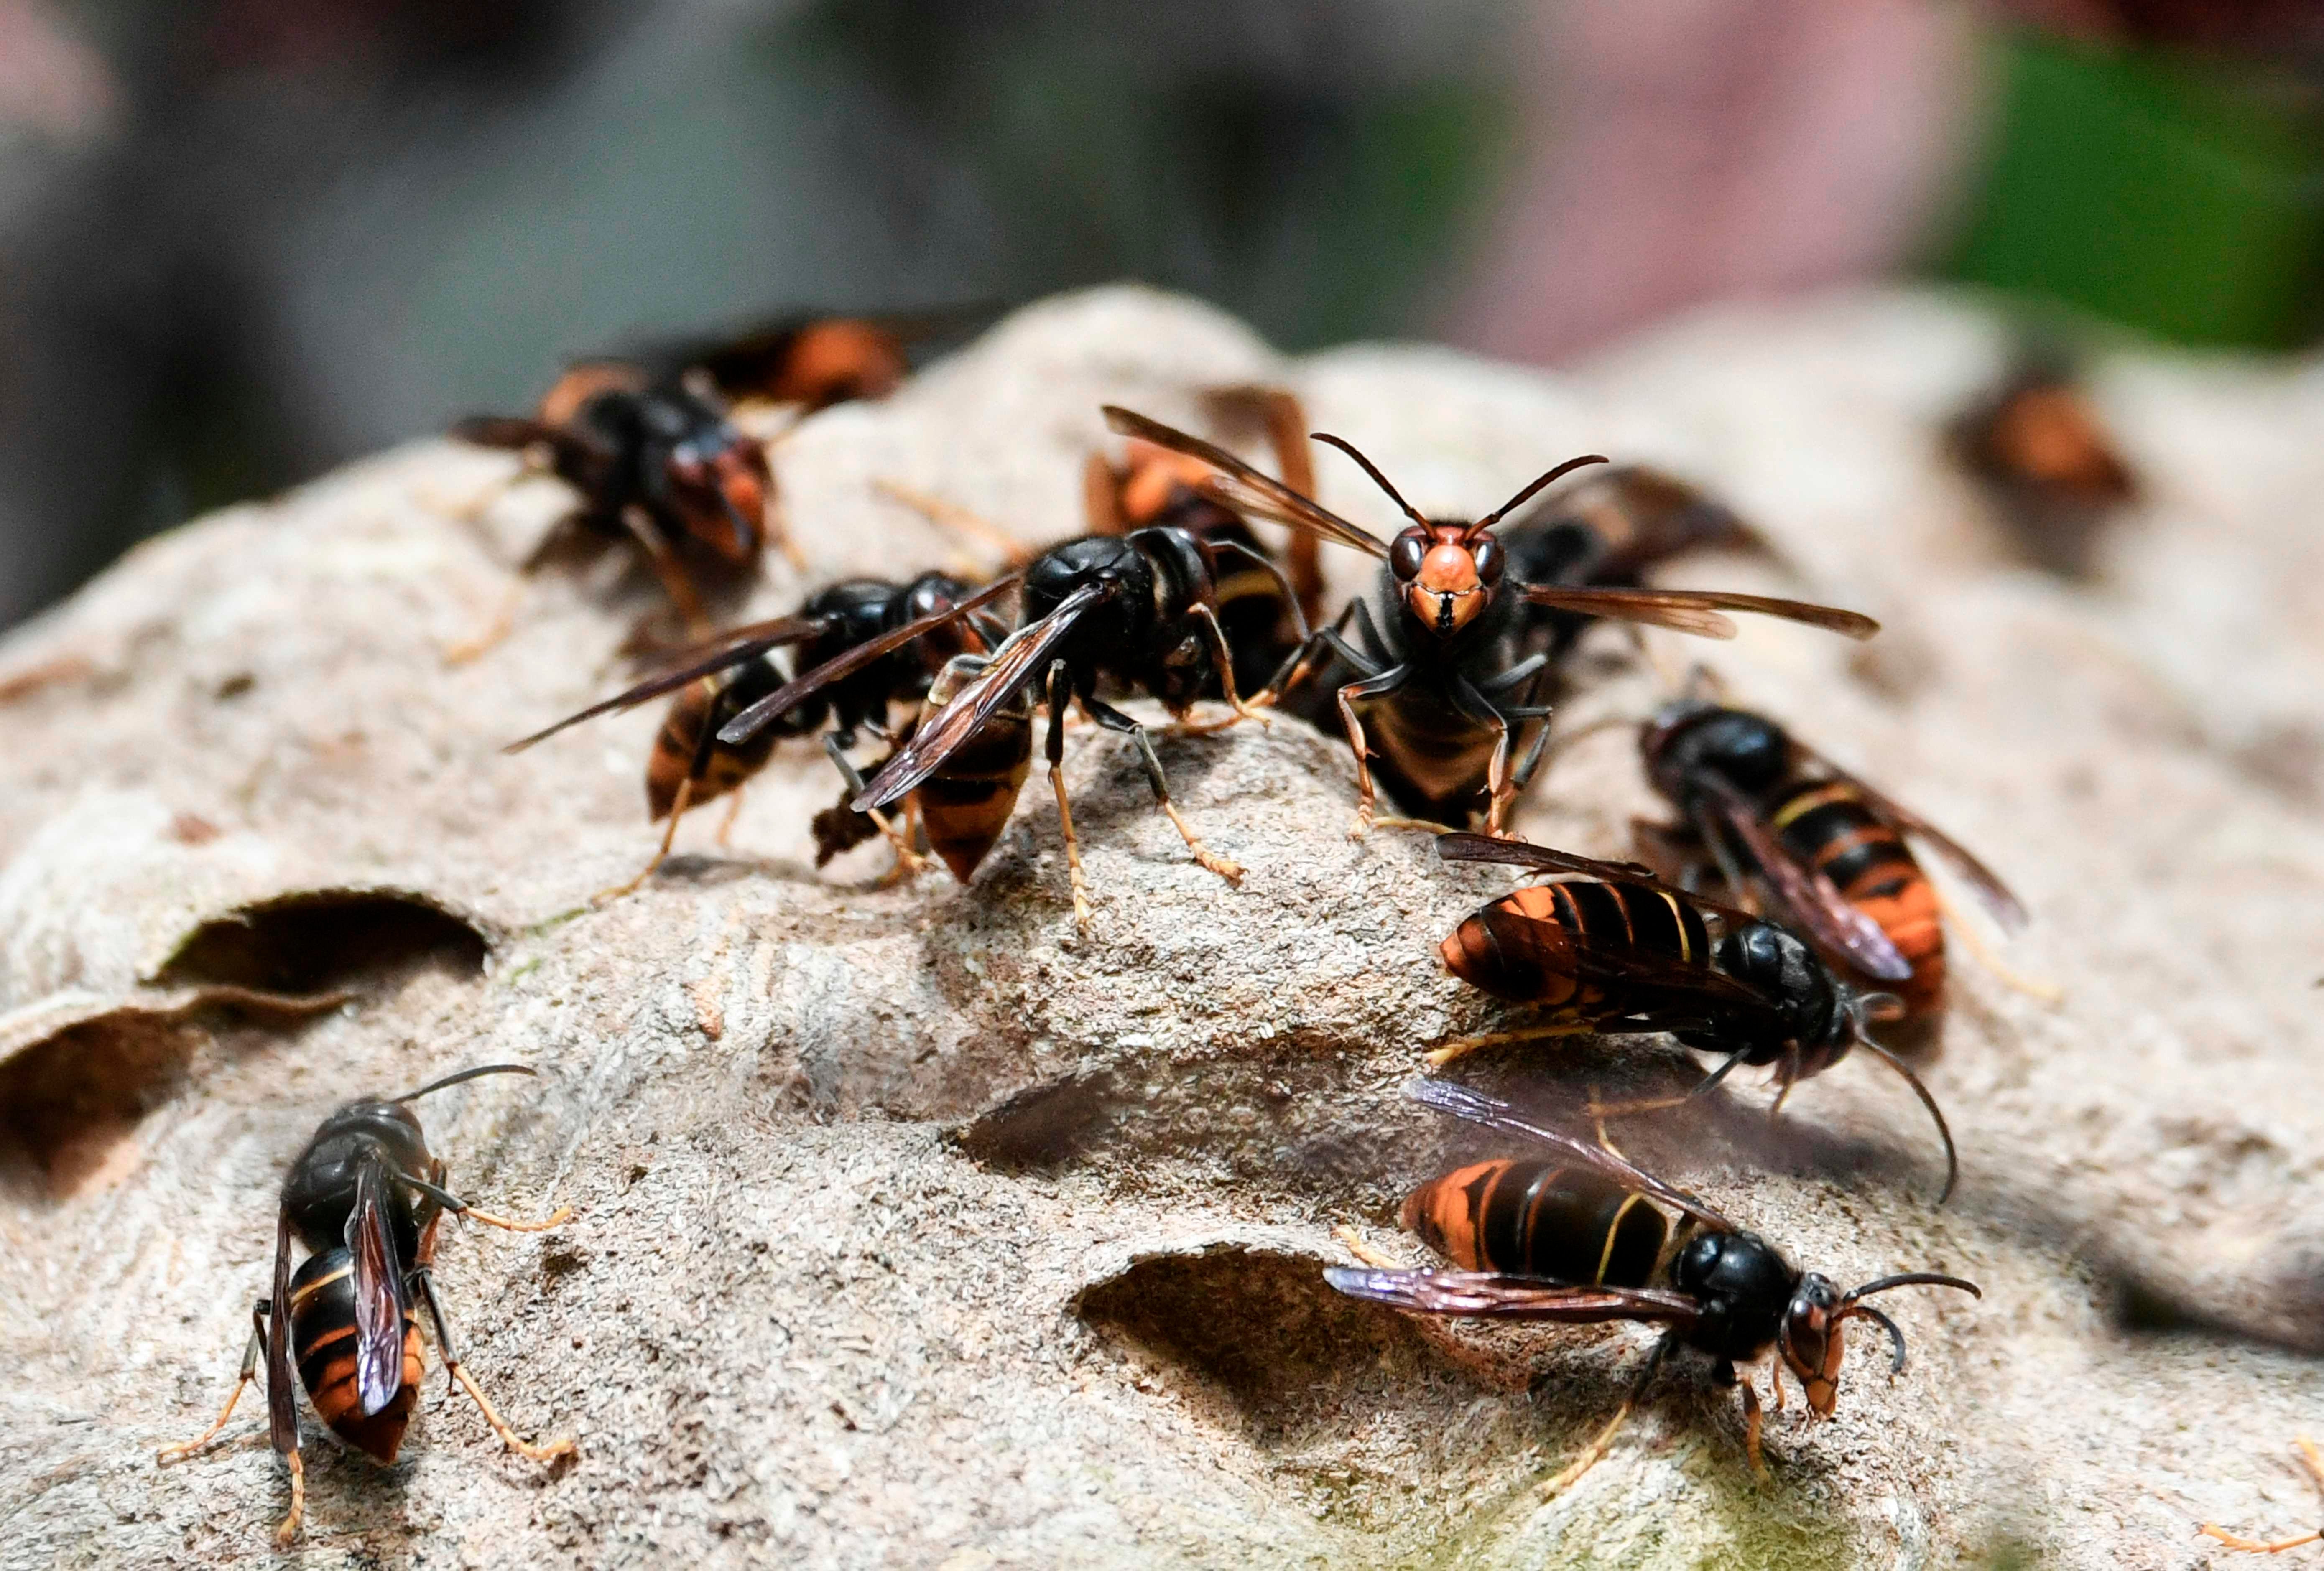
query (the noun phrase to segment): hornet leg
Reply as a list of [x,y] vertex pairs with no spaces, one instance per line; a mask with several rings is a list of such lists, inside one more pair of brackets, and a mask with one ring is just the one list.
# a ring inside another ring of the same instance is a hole
[[621,519],[642,550],[686,624],[689,639],[700,639],[712,631],[711,622],[692,580],[669,545],[662,539],[645,511],[633,506],[622,510]]
[[1573,1462],[1545,1483],[1539,1492],[1545,1500],[1568,1489],[1605,1456],[1664,1359],[1677,1339],[1674,1333],[1666,1332],[1655,1344],[1639,1373],[1614,1415]]
[[1198,602],[1193,609],[1206,628],[1215,666],[1222,682],[1223,699],[1231,712],[1225,719],[1210,722],[1178,721],[1170,729],[1173,735],[1204,735],[1223,730],[1246,720],[1257,721],[1264,729],[1271,726],[1272,716],[1254,703],[1247,703],[1239,695],[1233,674],[1231,653],[1214,610],[1206,603]]
[[2021,973],[2004,961],[1943,888],[1932,882],[1932,888],[1941,913],[1952,935],[1958,937],[1985,969],[2006,985],[2045,1004],[2055,1005],[2062,1001],[2065,991],[2058,984]]
[[569,1438],[558,1438],[540,1447],[531,1445],[518,1438],[469,1375],[457,1353],[434,1290],[430,1269],[422,1265],[410,1274],[419,1286],[435,1327],[438,1342],[450,1376],[476,1404],[493,1430],[507,1448],[532,1461],[546,1462],[575,1451],[575,1442]]
[[156,1454],[156,1466],[167,1466],[200,1450],[226,1427],[242,1394],[253,1382],[256,1364],[266,1337],[266,1325],[272,1308],[270,1300],[258,1300],[253,1309],[254,1333],[242,1359],[238,1378],[217,1419],[202,1435],[194,1440],[163,1448]]
[[662,837],[654,855],[637,875],[623,884],[602,890],[591,897],[591,905],[603,905],[622,898],[632,893],[650,878],[669,857],[679,821],[690,804],[695,779],[690,776],[682,782],[673,803]]
[[457,1197],[433,1183],[398,1172],[397,1181],[433,1201],[447,1213],[504,1230],[518,1232],[538,1232],[550,1230],[571,1220],[574,1214],[569,1207],[560,1207],[548,1217],[534,1221],[516,1220],[477,1210]]
[[[2242,1552],[2275,1554],[2324,1539],[2324,1530],[2275,1541],[2262,1541],[2241,1538],[2207,1521],[2199,1531],[2218,1540],[2230,1549]],[[2324,1484],[2324,1455],[2309,1437],[2301,1436],[2298,1440],[2305,1463],[2320,1484]]]
[[1139,749],[1152,793],[1157,804],[1182,836],[1197,863],[1231,884],[1239,884],[1244,871],[1240,865],[1209,851],[1176,808],[1169,796],[1167,779],[1147,729],[1129,716],[1093,698],[1084,702],[1084,710],[1102,727],[1130,736]]
[[1567,1021],[1548,1023],[1508,1032],[1483,1034],[1454,1038],[1426,1053],[1425,1061],[1433,1067],[1440,1066],[1483,1048],[1510,1043],[1590,1034],[1597,1028],[1591,1022]]
[[1354,710],[1355,700],[1383,695],[1401,687],[1410,677],[1410,666],[1400,665],[1372,676],[1342,686],[1335,699],[1355,760],[1359,795],[1356,827],[1351,831],[1350,839],[1363,839],[1376,822],[1376,795],[1369,761],[1369,745],[1365,730]]
[[[892,877],[909,878],[926,868],[927,861],[913,850],[907,835],[895,828],[886,814],[875,809],[867,814],[895,851],[897,859]],[[825,752],[850,788],[852,800],[862,795],[866,788],[864,779],[839,744],[837,732],[825,732],[824,741]],[[912,809],[908,798],[906,808],[908,825]]]
[[1048,684],[1048,722],[1045,740],[1049,778],[1059,811],[1062,838],[1066,850],[1076,925],[1085,931],[1093,917],[1062,772],[1065,715],[1071,700],[1072,682],[1070,668],[1059,663],[1052,667]]
[[1738,1378],[1746,1418],[1746,1448],[1748,1459],[1755,1475],[1764,1481],[1768,1475],[1763,1458],[1761,1438],[1764,1416],[1760,1401],[1748,1374],[1745,1373]]

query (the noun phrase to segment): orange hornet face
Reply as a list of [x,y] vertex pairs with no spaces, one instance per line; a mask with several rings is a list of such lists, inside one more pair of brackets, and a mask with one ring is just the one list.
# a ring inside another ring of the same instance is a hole
[[1819,1417],[1830,1417],[1836,1404],[1837,1381],[1844,1354],[1842,1301],[1834,1285],[1821,1276],[1811,1272],[1803,1279],[1784,1313],[1779,1337],[1784,1360],[1803,1387],[1811,1410]]
[[1489,534],[1471,535],[1470,527],[1457,523],[1407,527],[1393,542],[1388,561],[1406,611],[1437,637],[1450,637],[1471,623],[1488,605],[1503,573],[1503,554],[1498,542]]

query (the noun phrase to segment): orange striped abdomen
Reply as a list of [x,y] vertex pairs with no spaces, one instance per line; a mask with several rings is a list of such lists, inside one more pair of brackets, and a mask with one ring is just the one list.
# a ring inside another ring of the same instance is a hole
[[1580,981],[1571,934],[1584,933],[1596,944],[1638,951],[1686,965],[1707,966],[1711,945],[1702,917],[1692,907],[1642,884],[1575,879],[1522,887],[1466,918],[1439,950],[1449,970],[1471,985],[1499,997],[1566,1010],[1585,1020],[1599,1013],[1621,1014],[1628,1007]]
[[[1022,694],[993,713],[915,793],[930,846],[962,884],[967,883],[1005,829],[1030,769],[1033,751],[1033,711],[1030,694]],[[934,680],[922,709],[923,715],[934,714],[985,669],[991,657],[973,654],[954,657]]]
[[1665,1243],[1668,1225],[1659,1211],[1638,1196],[1590,1171],[1543,1161],[1501,1160],[1473,1164],[1443,1175],[1414,1190],[1402,1209],[1402,1225],[1462,1269],[1516,1273],[1577,1284],[1646,1285]]
[[403,1366],[399,1389],[383,1410],[367,1417],[362,1416],[356,1382],[355,1318],[352,1254],[340,1247],[308,1258],[293,1278],[289,1309],[290,1346],[300,1377],[318,1416],[337,1435],[384,1465],[393,1463],[417,1400],[424,1368],[420,1331],[414,1310],[407,1304],[404,1314]]
[[[645,774],[650,821],[659,822],[673,810],[680,786],[692,769],[706,728],[726,722],[750,698],[708,683],[694,683],[678,693],[656,736]],[[689,809],[733,791],[765,767],[780,736],[771,726],[738,748],[712,740],[687,798]]]
[[1483,992],[1512,1001],[1557,1007],[1578,1002],[1582,988],[1574,975],[1572,953],[1554,893],[1556,885],[1523,887],[1466,917],[1439,948],[1444,964],[1452,974]]
[[1787,848],[1825,874],[1846,898],[1877,923],[1912,967],[1912,975],[1901,982],[1879,984],[1903,999],[1909,1017],[1923,1017],[1940,1009],[1946,972],[1945,943],[1935,889],[1895,827],[1877,813],[1849,782],[1813,782],[1796,788],[1773,809],[1769,819]]

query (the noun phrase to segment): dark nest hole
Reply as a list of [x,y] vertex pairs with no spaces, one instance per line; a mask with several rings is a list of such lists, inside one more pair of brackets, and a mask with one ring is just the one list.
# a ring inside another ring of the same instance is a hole
[[326,892],[296,896],[250,908],[203,924],[184,942],[155,979],[166,985],[219,986],[290,995],[330,991],[358,980],[397,978],[431,967],[464,979],[480,975],[490,944],[472,925],[425,901],[392,894]]
[[1412,1336],[1395,1318],[1332,1291],[1322,1276],[1323,1261],[1307,1255],[1244,1248],[1155,1256],[1083,1291],[1075,1309],[1082,1318],[1101,1331],[1192,1373],[1223,1397],[1259,1446],[1293,1447],[1344,1425],[1343,1410],[1363,1400],[1358,1387],[1387,1378],[1382,1368],[1391,1349],[1411,1345]]
[[1032,1087],[1010,1097],[951,1133],[955,1146],[980,1164],[1006,1173],[1053,1170],[1076,1160],[1102,1143],[1113,1121],[1117,1098],[1112,1075],[1102,1072]]
[[170,1099],[184,1084],[194,1053],[208,1034],[180,1017],[139,1011],[122,1011],[71,1027],[0,1064],[0,1172],[14,1184],[50,1198],[65,1199],[107,1172],[146,1114]]

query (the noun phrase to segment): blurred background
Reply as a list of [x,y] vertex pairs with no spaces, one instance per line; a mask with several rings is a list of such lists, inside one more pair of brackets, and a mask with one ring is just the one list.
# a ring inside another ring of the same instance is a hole
[[1693,304],[1893,275],[1987,285],[2023,307],[2192,345],[2293,349],[2324,329],[2324,19],[2315,0],[0,0],[0,626],[51,603],[142,536],[479,410],[527,409],[565,358],[659,330],[706,330],[802,306],[860,309],[1024,298],[1130,276],[1210,297],[1292,350],[1360,336],[1422,336],[1550,363]]

